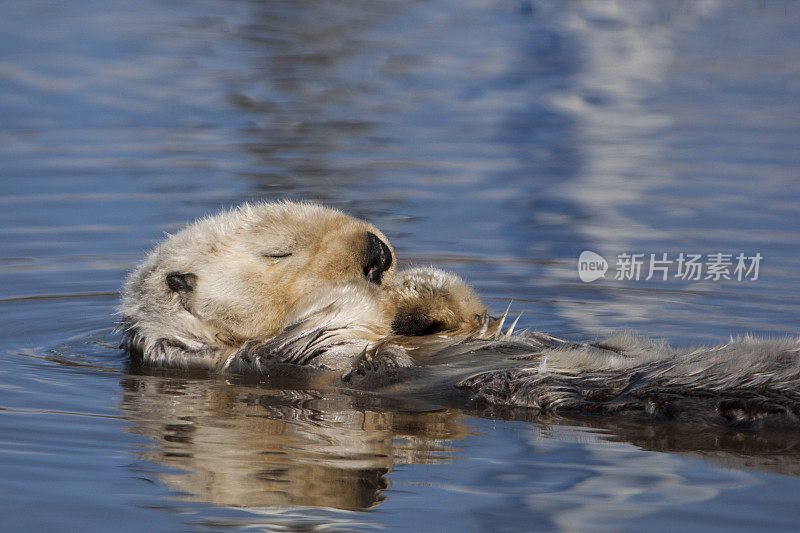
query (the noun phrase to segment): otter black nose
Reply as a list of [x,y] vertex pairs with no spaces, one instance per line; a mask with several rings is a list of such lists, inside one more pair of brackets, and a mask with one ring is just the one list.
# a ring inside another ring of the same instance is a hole
[[363,269],[364,274],[368,280],[377,284],[381,283],[383,273],[391,267],[393,259],[390,249],[382,240],[372,233],[367,232],[367,247],[365,265]]

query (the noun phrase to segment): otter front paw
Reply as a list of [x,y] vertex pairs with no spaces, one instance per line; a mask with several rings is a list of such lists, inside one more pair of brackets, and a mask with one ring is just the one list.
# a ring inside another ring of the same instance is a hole
[[144,349],[140,357],[141,363],[153,366],[176,368],[193,368],[210,370],[214,368],[222,356],[223,351],[217,347],[205,344],[197,346],[191,346],[178,340],[159,338],[152,345]]
[[365,349],[353,362],[351,370],[342,376],[342,381],[351,384],[358,383],[363,385],[365,379],[371,381],[377,380],[384,382],[392,381],[392,377],[396,376],[401,369],[415,367],[417,366],[413,359],[409,356],[405,349],[397,345],[391,344],[381,344],[370,350]]
[[397,283],[390,290],[389,296],[392,306],[391,330],[395,335],[418,336],[449,332],[458,333],[479,334],[484,331],[489,320],[485,306],[469,285],[456,275],[434,268],[414,268],[400,273]]

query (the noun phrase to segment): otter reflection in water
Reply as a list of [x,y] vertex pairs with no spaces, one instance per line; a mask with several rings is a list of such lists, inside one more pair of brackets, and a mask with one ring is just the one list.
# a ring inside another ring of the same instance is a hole
[[[580,442],[587,438],[621,442],[614,447],[646,467],[653,486],[660,486],[664,494],[652,502],[637,497],[649,488],[622,486],[613,498],[629,500],[641,515],[664,508],[664,498],[697,501],[713,497],[728,486],[710,481],[700,490],[700,482],[679,476],[680,462],[645,459],[637,449],[671,452],[704,458],[730,467],[749,468],[800,476],[800,442],[796,434],[765,431],[758,433],[719,428],[701,431],[681,424],[637,424],[606,419],[531,418],[531,411],[488,406],[480,411],[449,408],[434,398],[414,405],[419,411],[398,411],[381,397],[297,389],[279,382],[280,389],[263,383],[204,377],[188,378],[175,371],[157,372],[135,368],[120,382],[123,392],[120,407],[132,425],[131,431],[150,439],[153,443],[139,450],[139,458],[168,468],[153,475],[186,500],[243,508],[318,507],[355,510],[371,508],[385,499],[393,468],[403,464],[439,464],[460,460],[459,442],[468,437],[481,439],[466,417],[473,415],[537,421],[519,434],[535,440],[569,441],[574,430],[561,431],[560,423],[602,429],[576,435]],[[607,498],[619,483],[619,468],[590,462],[580,472],[591,472],[591,485],[584,474],[571,483],[547,484],[532,483],[526,491],[544,490],[542,497],[574,497],[588,503],[587,486],[603,487],[597,499]],[[534,448],[524,457],[514,453],[534,481],[537,468],[552,471],[551,456]],[[476,448],[484,445],[479,439],[468,444]],[[502,460],[492,468],[501,468]]]
[[122,381],[123,396],[121,407],[133,424],[132,431],[153,440],[155,444],[140,454],[140,458],[168,467],[172,472],[155,474],[173,490],[182,493],[186,499],[239,507],[307,506],[365,510],[383,500],[382,491],[390,485],[386,475],[398,464],[436,463],[453,459],[454,450],[448,443],[472,434],[463,420],[466,416],[453,410],[413,413],[383,411],[356,406],[354,398],[339,394],[296,389],[274,389],[214,379],[199,379],[131,374]]

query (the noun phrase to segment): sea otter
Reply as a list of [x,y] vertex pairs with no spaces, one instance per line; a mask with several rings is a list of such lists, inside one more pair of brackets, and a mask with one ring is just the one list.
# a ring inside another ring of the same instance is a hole
[[413,393],[462,396],[487,404],[547,413],[615,414],[742,426],[800,426],[800,341],[796,339],[761,340],[745,337],[717,347],[680,350],[631,335],[616,335],[602,342],[574,343],[541,333],[513,333],[515,323],[503,331],[506,315],[492,319],[477,294],[459,277],[431,267],[399,271],[394,251],[383,233],[370,224],[318,204],[282,202],[247,205],[194,223],[159,244],[129,277],[123,291],[121,311],[125,348],[144,365],[207,369],[216,372],[323,378],[324,383],[407,398]]
[[197,221],[161,242],[128,278],[123,289],[121,310],[125,349],[146,365],[233,371],[260,370],[249,365],[255,352],[282,353],[282,362],[309,364],[331,369],[345,368],[355,355],[391,335],[424,335],[447,331],[485,331],[490,321],[479,298],[459,277],[436,269],[414,269],[398,275],[394,250],[383,233],[370,224],[318,204],[285,202],[250,204]]

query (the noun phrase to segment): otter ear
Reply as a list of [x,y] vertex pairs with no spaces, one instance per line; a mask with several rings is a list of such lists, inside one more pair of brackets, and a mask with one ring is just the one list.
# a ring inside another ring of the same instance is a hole
[[166,282],[170,289],[179,293],[185,293],[193,291],[197,280],[197,275],[190,273],[171,272],[166,277]]

